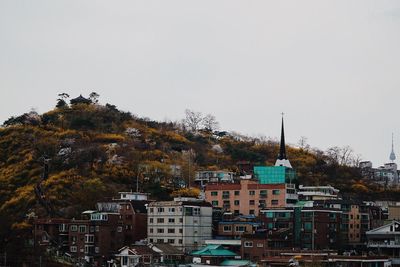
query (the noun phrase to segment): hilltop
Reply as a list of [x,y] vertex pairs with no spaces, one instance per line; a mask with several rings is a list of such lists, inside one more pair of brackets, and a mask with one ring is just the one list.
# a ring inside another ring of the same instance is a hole
[[[80,97],[73,99],[67,104],[68,95],[62,93],[54,109],[42,114],[31,112],[8,119],[0,130],[0,246],[7,244],[11,246],[18,235],[22,235],[31,228],[30,218],[49,216],[48,203],[57,216],[78,217],[83,210],[92,209],[96,201],[115,196],[119,190],[136,190],[136,181],[140,190],[151,193],[153,198],[168,199],[172,191],[194,179],[195,170],[204,169],[222,169],[240,173],[237,163],[242,162],[257,165],[274,165],[279,147],[276,141],[267,139],[250,137],[218,130],[215,118],[211,115],[201,118],[201,114],[191,111],[186,111],[186,122],[158,122],[136,116],[128,112],[121,111],[112,104],[99,105],[97,94],[93,93],[89,98]],[[329,184],[352,196],[363,194],[364,198],[372,198],[379,192],[378,187],[362,180],[359,170],[351,165],[348,158],[343,162],[342,149],[334,148],[327,152],[309,148],[305,143],[298,147],[287,147],[288,156],[298,175],[299,183],[306,185],[322,185]],[[174,170],[177,165],[180,169],[182,180],[178,180]],[[48,163],[48,172],[43,180],[44,162]],[[39,198],[42,193],[45,204]]]

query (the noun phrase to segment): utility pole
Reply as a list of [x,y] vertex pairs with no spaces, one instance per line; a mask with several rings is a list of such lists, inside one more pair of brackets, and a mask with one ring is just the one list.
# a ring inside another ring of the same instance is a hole
[[188,166],[189,164],[188,169],[188,187],[190,190],[191,175],[191,149],[190,147],[189,153]]
[[314,226],[315,220],[315,213],[313,210],[312,217],[312,249],[314,252],[314,248],[315,244],[314,246],[315,239],[314,235],[315,229],[315,224]]

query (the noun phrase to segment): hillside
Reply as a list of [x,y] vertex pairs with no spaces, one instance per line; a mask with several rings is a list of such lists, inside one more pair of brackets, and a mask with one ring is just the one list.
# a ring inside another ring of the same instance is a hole
[[[253,164],[272,165],[278,153],[278,143],[272,140],[264,140],[216,130],[206,127],[195,129],[185,126],[180,123],[150,121],[119,110],[113,104],[99,105],[96,97],[91,99],[79,98],[75,99],[68,105],[64,98],[59,99],[56,108],[41,115],[32,112],[8,119],[0,130],[0,247],[20,246],[18,237],[30,234],[30,219],[36,216],[41,217],[49,216],[45,206],[41,203],[35,190],[42,178],[44,161],[48,161],[48,178],[41,183],[40,190],[57,216],[78,217],[83,210],[92,208],[96,201],[114,196],[120,190],[135,190],[137,178],[140,190],[151,193],[153,198],[168,199],[171,193],[179,184],[171,166],[181,166],[182,176],[186,183],[193,181],[195,169],[225,169],[240,173],[236,163],[240,161]],[[298,173],[300,184],[330,184],[351,195],[363,194],[372,198],[378,193],[377,187],[362,181],[358,169],[341,163],[337,160],[337,156],[304,146],[300,148],[296,147],[288,147],[288,153],[291,163]]]

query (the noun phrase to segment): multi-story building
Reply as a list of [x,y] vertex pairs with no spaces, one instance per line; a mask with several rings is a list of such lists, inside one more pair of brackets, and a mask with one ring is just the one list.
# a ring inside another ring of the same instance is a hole
[[368,161],[364,161],[359,163],[359,167],[363,176],[378,184],[382,185],[386,187],[390,187],[394,186],[395,187],[399,185],[399,180],[400,172],[397,168],[397,164],[395,163],[396,157],[394,150],[393,137],[392,133],[392,145],[391,152],[389,158],[390,162],[386,163],[382,166],[375,168],[372,167],[372,162]]
[[288,248],[292,247],[308,249],[330,249],[334,248],[339,244],[340,238],[339,234],[342,211],[333,209],[329,209],[310,207],[305,207],[297,206],[297,207],[278,209],[266,209],[261,212],[267,234],[272,237],[268,241],[268,248]]
[[299,185],[298,191],[297,193],[299,196],[299,200],[306,200],[308,201],[315,200],[338,199],[338,196],[339,190],[329,185],[325,186],[307,186]]
[[257,217],[249,215],[245,216],[241,215],[242,216],[235,216],[228,218],[223,218],[218,224],[218,237],[221,237],[225,239],[239,239],[244,234],[250,234],[255,233],[258,229],[262,227],[262,223]]
[[363,203],[359,201],[339,200],[319,200],[312,203],[317,207],[321,207],[331,209],[337,209],[342,211],[341,227],[340,230],[341,237],[340,239],[343,244],[348,244],[353,246],[358,245],[363,245],[366,241],[366,233],[371,227],[371,208]]
[[400,265],[400,222],[394,220],[393,222],[377,228],[371,230],[366,233],[368,242],[367,247],[378,255],[386,255],[391,257],[392,264],[396,265]]
[[[56,249],[61,253],[67,253],[77,260],[89,262],[95,266],[100,265],[118,251],[118,249],[125,245],[129,245],[138,240],[145,238],[147,233],[147,223],[146,204],[150,202],[143,198],[143,194],[139,194],[135,197],[135,193],[129,192],[121,192],[121,198],[105,202],[101,202],[97,203],[96,210],[82,212],[82,218],[78,220],[72,219],[37,219],[34,224],[35,245],[44,246],[47,239],[46,246],[51,246]],[[133,199],[142,199],[140,200],[131,200]]]
[[204,240],[212,238],[212,208],[211,204],[203,200],[192,198],[175,198],[174,201],[167,201],[153,202],[148,205],[148,226],[147,233],[149,243],[167,243],[177,247],[182,250],[189,251],[195,249],[204,244]]
[[260,210],[264,208],[277,207],[283,207],[290,206],[296,203],[298,198],[294,184],[261,184],[255,180],[250,180],[244,179],[239,182],[241,183],[227,184],[208,184],[205,188],[205,197],[206,201],[211,203],[214,207],[218,207],[222,208],[226,211],[230,211],[237,215],[241,214],[244,215],[258,215]]
[[204,170],[202,171],[197,171],[195,175],[195,183],[202,187],[203,187],[208,183],[233,183],[234,181],[234,174],[235,173],[221,170],[218,171]]
[[35,247],[40,248],[46,249],[50,246],[54,246],[58,248],[62,252],[68,252],[69,250],[68,235],[68,231],[69,219],[57,218],[49,218],[47,219],[36,219],[34,223],[34,243]]

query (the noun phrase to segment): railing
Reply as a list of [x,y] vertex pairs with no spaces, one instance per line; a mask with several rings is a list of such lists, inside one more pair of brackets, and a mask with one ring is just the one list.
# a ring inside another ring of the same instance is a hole
[[387,242],[379,242],[369,241],[367,245],[369,247],[381,247],[396,248],[400,247],[400,241],[397,241],[391,240]]

